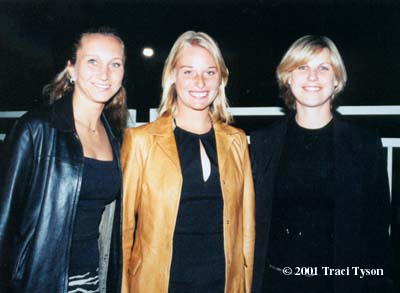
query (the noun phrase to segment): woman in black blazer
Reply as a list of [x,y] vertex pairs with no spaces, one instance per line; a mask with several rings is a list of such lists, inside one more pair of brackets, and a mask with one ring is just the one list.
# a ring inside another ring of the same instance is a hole
[[387,263],[389,248],[388,232],[389,220],[389,193],[385,159],[379,137],[348,123],[338,114],[332,110],[332,101],[344,88],[347,77],[342,59],[334,43],[326,37],[304,36],[293,43],[278,66],[277,77],[282,96],[291,112],[270,128],[257,131],[251,137],[251,151],[256,192],[256,239],[253,292],[353,292],[389,292],[391,287]]

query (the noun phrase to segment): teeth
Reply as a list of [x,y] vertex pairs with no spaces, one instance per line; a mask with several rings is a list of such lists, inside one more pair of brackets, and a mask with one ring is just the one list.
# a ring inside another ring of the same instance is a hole
[[206,92],[190,92],[191,95],[195,97],[200,98],[206,97],[208,93]]
[[322,88],[321,87],[315,86],[307,86],[303,88],[307,91],[318,91]]
[[99,84],[95,84],[96,87],[103,89],[107,89],[111,86],[107,85]]

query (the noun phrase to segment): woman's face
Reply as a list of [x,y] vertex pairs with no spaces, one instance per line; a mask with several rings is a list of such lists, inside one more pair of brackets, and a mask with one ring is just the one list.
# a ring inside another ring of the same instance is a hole
[[107,36],[99,34],[91,34],[83,37],[80,48],[78,50],[75,64],[68,64],[68,70],[70,75],[75,82],[73,97],[83,98],[95,103],[105,104],[110,98],[114,96],[121,86],[124,73],[124,50],[119,40],[112,36]]
[[218,90],[221,80],[220,73],[212,55],[204,48],[197,46],[191,46],[185,48],[180,52],[175,69],[175,83],[177,95],[177,106],[178,112],[187,111],[208,111],[210,106],[218,94]]
[[291,72],[291,75],[289,81],[290,88],[296,100],[296,109],[299,109],[303,107],[307,108],[324,107],[330,107],[330,99],[332,96],[337,83],[331,61],[331,56],[330,51],[326,48],[325,48],[315,55],[306,63],[301,65]]

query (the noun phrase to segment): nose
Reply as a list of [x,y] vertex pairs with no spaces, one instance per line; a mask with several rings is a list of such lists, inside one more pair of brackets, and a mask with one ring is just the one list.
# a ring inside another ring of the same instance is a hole
[[203,88],[205,85],[205,81],[203,76],[201,75],[203,74],[198,74],[197,76],[196,74],[195,81],[195,85],[199,88]]
[[308,75],[308,80],[309,80],[313,81],[318,80],[318,74],[317,69],[310,69]]
[[109,68],[106,66],[102,66],[99,70],[99,71],[98,75],[101,80],[108,80],[109,76]]

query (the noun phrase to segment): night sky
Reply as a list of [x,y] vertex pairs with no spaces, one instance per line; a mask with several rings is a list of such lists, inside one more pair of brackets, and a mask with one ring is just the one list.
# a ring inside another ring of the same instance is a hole
[[[349,83],[340,99],[342,105],[399,105],[400,97],[399,79],[400,75],[399,53],[400,49],[400,1],[390,0],[274,0],[270,1],[256,0],[241,1],[237,0],[186,0],[165,1],[159,0],[126,0],[108,1],[104,0],[44,1],[0,0],[0,55],[2,62],[0,69],[0,110],[27,110],[40,101],[42,88],[65,66],[74,38],[83,30],[101,25],[107,25],[116,28],[121,34],[127,46],[126,81],[129,107],[139,109],[139,115],[146,119],[147,108],[158,106],[161,90],[160,82],[163,63],[175,39],[183,32],[190,29],[208,32],[219,44],[230,72],[227,94],[232,106],[283,106],[279,98],[275,76],[275,69],[282,56],[294,40],[306,34],[317,34],[329,36],[338,46],[348,71]],[[151,59],[144,59],[140,52],[144,46],[153,46],[156,55]]]

